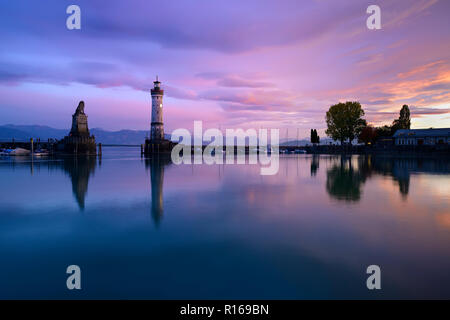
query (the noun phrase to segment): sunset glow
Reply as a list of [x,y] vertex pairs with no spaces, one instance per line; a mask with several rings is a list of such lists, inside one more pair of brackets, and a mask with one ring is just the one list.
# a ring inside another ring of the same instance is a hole
[[150,89],[155,76],[159,75],[165,90],[166,132],[180,127],[191,128],[193,120],[202,120],[207,126],[216,127],[291,128],[289,136],[294,136],[298,127],[302,138],[308,136],[310,128],[316,128],[323,137],[326,125],[324,119],[325,111],[334,103],[350,99],[360,101],[366,113],[366,120],[375,125],[391,123],[404,103],[410,105],[413,128],[450,127],[450,35],[449,2],[434,0],[408,1],[376,1],[382,9],[382,30],[367,30],[366,25],[368,1],[285,1],[282,6],[276,1],[238,1],[239,7],[232,2],[194,1],[173,3],[159,2],[157,6],[147,1],[130,1],[105,5],[94,4],[90,1],[78,1],[82,15],[82,30],[67,30],[65,25],[67,1],[28,2],[26,6],[18,2],[2,3],[0,68],[1,124],[37,124],[66,129],[73,109],[79,100],[85,100],[92,127],[100,127],[108,130],[131,129],[148,129],[150,120]]

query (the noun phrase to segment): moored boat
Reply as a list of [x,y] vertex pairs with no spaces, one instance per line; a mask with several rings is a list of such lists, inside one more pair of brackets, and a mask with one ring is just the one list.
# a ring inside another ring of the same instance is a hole
[[1,155],[15,156],[30,155],[30,150],[25,149],[21,148],[17,148],[15,149],[4,149],[0,154]]

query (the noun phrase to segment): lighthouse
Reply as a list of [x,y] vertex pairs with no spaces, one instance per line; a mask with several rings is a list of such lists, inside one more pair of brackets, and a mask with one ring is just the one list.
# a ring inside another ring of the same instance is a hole
[[175,145],[171,140],[165,139],[164,133],[163,116],[163,98],[164,92],[161,88],[161,83],[156,76],[156,81],[153,82],[154,86],[151,90],[152,105],[151,118],[151,122],[150,137],[145,139],[145,145],[141,145],[141,154],[149,155],[157,153],[170,153]]
[[153,82],[154,86],[151,90],[152,105],[151,124],[150,140],[153,142],[161,141],[164,140],[163,114],[163,99],[164,91],[160,88],[161,82],[158,81],[158,77],[156,77],[156,81]]

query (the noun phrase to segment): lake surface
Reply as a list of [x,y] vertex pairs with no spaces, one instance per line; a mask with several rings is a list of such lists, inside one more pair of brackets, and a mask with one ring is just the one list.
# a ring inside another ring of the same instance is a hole
[[[141,160],[138,148],[104,148],[102,158],[54,159],[0,158],[0,298],[64,298],[238,299],[413,298],[450,298],[450,161],[446,159],[420,158],[341,157],[337,156],[289,155],[281,156],[279,173],[273,176],[260,176],[259,165],[175,165],[164,159]],[[69,291],[66,287],[66,267],[73,264],[80,266],[82,289]],[[374,264],[381,267],[381,290],[368,290],[366,268]]]

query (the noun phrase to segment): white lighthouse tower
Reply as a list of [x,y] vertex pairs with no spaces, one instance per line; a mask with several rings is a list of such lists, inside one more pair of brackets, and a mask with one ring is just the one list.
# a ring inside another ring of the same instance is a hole
[[151,122],[151,126],[150,137],[145,139],[145,146],[141,144],[141,154],[149,155],[153,154],[166,153],[170,153],[175,145],[171,140],[165,139],[164,135],[163,114],[163,99],[164,91],[160,88],[161,83],[158,81],[158,77],[156,77],[156,81],[153,82],[154,86],[151,90],[152,103]]
[[151,89],[152,105],[151,127],[150,140],[153,142],[164,140],[163,114],[163,97],[164,91],[160,88],[160,84],[161,84],[158,80],[158,75],[153,83],[155,88]]

